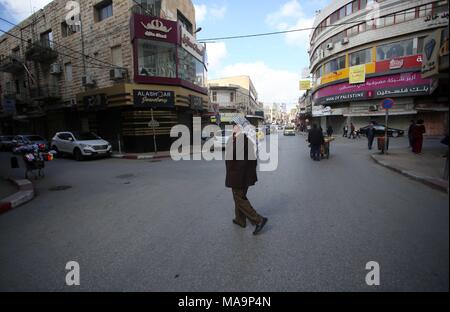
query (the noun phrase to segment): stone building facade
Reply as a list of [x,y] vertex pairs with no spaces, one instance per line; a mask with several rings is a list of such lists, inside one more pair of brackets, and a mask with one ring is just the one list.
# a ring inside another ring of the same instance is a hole
[[159,125],[156,130],[158,149],[167,149],[172,141],[168,134],[174,124],[185,124],[192,128],[192,117],[199,115],[208,108],[208,95],[206,83],[205,47],[196,41],[195,10],[191,0],[80,0],[79,15],[76,7],[67,7],[66,0],[55,0],[0,37],[0,79],[2,108],[0,112],[1,128],[2,133],[36,133],[50,139],[56,131],[93,131],[111,142],[116,150],[120,141],[122,150],[133,152],[147,152],[153,150],[153,129],[147,125],[152,119],[158,121]]

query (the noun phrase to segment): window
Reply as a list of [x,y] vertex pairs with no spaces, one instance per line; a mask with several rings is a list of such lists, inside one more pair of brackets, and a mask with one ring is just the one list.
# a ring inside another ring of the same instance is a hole
[[65,37],[69,36],[75,33],[77,33],[76,32],[74,28],[75,27],[69,26],[66,22],[62,22],[64,23],[61,23],[61,28],[62,36]]
[[133,12],[144,15],[160,17],[161,7],[161,0],[136,0],[136,4],[133,8]]
[[[396,24],[401,23],[405,21],[405,11],[397,13],[395,15],[395,22]],[[388,26],[387,22],[386,25],[387,26]]]
[[[385,21],[384,26],[389,26],[394,24],[394,15],[389,15],[385,17],[384,20]],[[398,13],[395,15],[395,19],[397,19],[397,18]],[[399,22],[396,20],[397,24]],[[403,12],[403,16],[404,18],[404,14]]]
[[122,52],[122,48],[120,45],[112,48],[111,49],[111,56],[112,64],[116,66],[121,67],[123,66]]
[[20,82],[19,80],[15,80],[15,92],[16,94],[20,94]]
[[360,4],[359,9],[362,10],[366,8],[367,4],[367,0],[360,0]]
[[217,102],[217,93],[218,92],[214,91],[212,93],[212,100],[213,102]]
[[40,35],[40,42],[43,47],[53,48],[53,35],[51,30],[50,30],[46,32],[45,32]]
[[352,2],[352,10],[353,12],[357,12],[359,9],[359,0],[356,0]]
[[341,19],[345,17],[346,15],[346,8],[345,6],[343,7],[339,10],[339,19]]
[[232,91],[230,94],[230,102],[233,103],[234,101],[234,94]]
[[181,24],[189,33],[193,34],[193,26],[191,22],[179,11],[177,11],[178,20]]
[[174,44],[140,39],[138,41],[138,65],[139,75],[145,76],[156,77],[176,78],[176,48]]
[[352,3],[348,3],[350,4],[347,4],[346,9],[346,14],[347,16],[351,14],[352,14],[353,10],[352,12]]
[[328,62],[324,65],[324,74],[332,73],[345,68],[345,56],[343,56],[332,60]]
[[358,32],[360,33],[365,32],[366,28],[366,24],[364,23],[360,24],[358,26]]
[[66,81],[72,81],[73,77],[72,69],[72,65],[71,63],[67,63],[64,65],[65,69],[65,75]]
[[354,36],[358,34],[358,32],[359,26],[357,25],[353,27],[350,29],[350,36]]
[[407,21],[415,19],[415,9],[409,9],[411,10],[407,10],[405,14],[405,21]]
[[178,51],[179,66],[178,71],[180,79],[187,81],[199,86],[204,87],[205,85],[205,68],[203,63],[197,59],[192,55],[185,50],[181,48]]
[[414,45],[414,41],[415,40],[411,39],[401,41],[380,46],[377,47],[377,61],[388,60],[395,58],[413,55],[414,49],[413,50]]
[[371,48],[355,52],[350,54],[350,66],[353,66],[362,64],[366,64],[371,62]]
[[95,13],[95,21],[98,22],[102,21],[112,16],[113,16],[113,7],[112,0],[106,0],[101,2],[94,7]]

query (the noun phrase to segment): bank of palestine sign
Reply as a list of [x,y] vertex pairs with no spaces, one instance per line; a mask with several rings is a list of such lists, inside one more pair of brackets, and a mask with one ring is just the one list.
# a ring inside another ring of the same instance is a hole
[[134,90],[134,106],[142,108],[175,108],[175,93],[172,91],[150,90]]

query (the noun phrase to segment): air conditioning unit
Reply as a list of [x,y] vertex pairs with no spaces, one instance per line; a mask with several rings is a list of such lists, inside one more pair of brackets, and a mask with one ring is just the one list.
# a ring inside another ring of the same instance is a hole
[[114,68],[110,70],[110,79],[113,80],[120,80],[125,78],[127,71],[126,69],[120,68]]
[[349,43],[349,38],[348,37],[344,37],[341,41],[341,44],[344,45]]
[[62,73],[61,65],[57,63],[54,63],[50,65],[50,74],[54,75],[58,75]]
[[92,75],[89,74],[87,75],[82,76],[82,82],[83,86],[91,86],[95,85],[95,80],[94,80]]
[[378,111],[378,105],[370,105],[369,107],[369,111]]
[[333,49],[334,45],[333,43],[328,43],[326,48],[328,49],[326,50],[330,50]]

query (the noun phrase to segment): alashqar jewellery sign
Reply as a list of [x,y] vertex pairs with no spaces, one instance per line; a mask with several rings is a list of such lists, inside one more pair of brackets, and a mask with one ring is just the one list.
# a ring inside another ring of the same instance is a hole
[[175,108],[175,94],[173,91],[151,90],[134,90],[134,106],[138,107],[161,108]]

